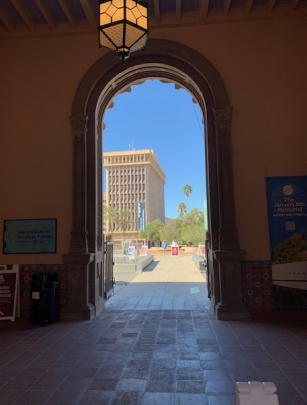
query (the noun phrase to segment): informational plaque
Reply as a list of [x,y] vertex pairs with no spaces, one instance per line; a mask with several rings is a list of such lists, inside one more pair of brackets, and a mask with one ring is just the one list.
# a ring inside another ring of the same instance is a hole
[[9,320],[14,321],[16,312],[18,291],[19,269],[19,265],[0,265],[0,320]]
[[57,219],[26,219],[24,220],[4,220],[3,254],[19,254],[52,253],[56,253]]

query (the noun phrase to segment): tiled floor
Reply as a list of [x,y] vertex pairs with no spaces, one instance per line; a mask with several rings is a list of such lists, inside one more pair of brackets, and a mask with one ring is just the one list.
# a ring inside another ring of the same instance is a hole
[[[290,405],[307,404],[307,328],[255,323],[217,321],[208,309],[121,309],[105,310],[93,320],[85,322],[62,323],[1,335],[0,340],[0,404],[24,404],[131,405],[235,405],[235,381],[273,381],[277,385],[280,405]],[[128,286],[120,290],[126,295]]]

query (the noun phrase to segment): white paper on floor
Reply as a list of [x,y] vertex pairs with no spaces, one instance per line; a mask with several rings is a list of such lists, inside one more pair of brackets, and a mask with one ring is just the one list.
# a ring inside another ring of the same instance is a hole
[[192,287],[194,288],[190,288],[191,295],[192,294],[199,293],[200,291],[198,287]]

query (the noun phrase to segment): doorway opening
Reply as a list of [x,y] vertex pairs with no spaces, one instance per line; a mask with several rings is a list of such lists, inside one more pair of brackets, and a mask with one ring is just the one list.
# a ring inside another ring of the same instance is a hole
[[[198,256],[200,246],[204,247],[206,236],[204,214],[206,195],[204,133],[202,113],[193,96],[183,88],[162,78],[158,79],[149,78],[124,90],[113,99],[104,114],[102,139],[104,168],[103,185],[103,228],[106,239],[113,241],[113,255],[114,295],[106,305],[105,308],[180,309],[199,309],[208,307],[207,292],[205,284],[206,268],[203,264],[205,259]],[[178,244],[178,256],[173,255],[174,244]]]

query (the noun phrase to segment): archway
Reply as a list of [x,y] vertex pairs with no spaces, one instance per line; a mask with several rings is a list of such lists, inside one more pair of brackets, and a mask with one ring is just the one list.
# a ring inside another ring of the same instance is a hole
[[207,187],[209,218],[208,249],[209,267],[212,289],[212,306],[218,319],[249,319],[249,312],[243,302],[241,272],[241,263],[246,253],[240,250],[235,223],[231,148],[231,124],[232,108],[223,82],[218,72],[208,60],[196,51],[179,43],[162,40],[149,40],[145,51],[134,53],[126,64],[122,65],[112,52],[102,57],[88,70],[77,89],[72,110],[71,122],[74,141],[73,200],[73,222],[71,235],[70,250],[63,258],[68,267],[68,305],[63,314],[63,319],[89,319],[102,310],[104,302],[99,285],[103,270],[103,241],[101,216],[102,196],[102,164],[101,160],[102,142],[102,123],[104,112],[116,94],[122,92],[133,84],[151,78],[158,78],[172,82],[188,90],[198,102],[204,114],[206,125],[206,137]]

